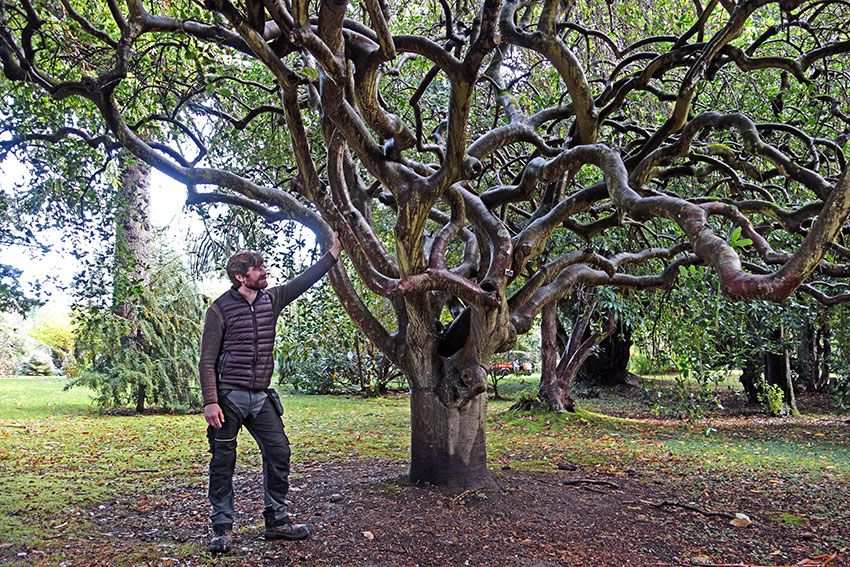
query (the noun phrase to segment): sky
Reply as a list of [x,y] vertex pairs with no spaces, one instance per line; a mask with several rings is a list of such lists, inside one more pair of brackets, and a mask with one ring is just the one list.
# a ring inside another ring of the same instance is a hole
[[[39,298],[47,301],[48,310],[65,310],[71,305],[71,297],[61,289],[71,285],[74,275],[82,269],[82,264],[61,246],[62,235],[59,230],[52,234],[39,234],[39,240],[54,246],[54,250],[45,254],[39,250],[16,246],[5,246],[0,249],[0,263],[11,265],[23,271],[21,277],[23,289],[27,290],[35,282],[51,282],[44,285],[46,294]],[[203,232],[203,224],[197,216],[183,211],[187,194],[185,187],[157,170],[153,170],[150,183],[151,201],[151,219],[154,229],[159,232],[160,241],[168,245],[175,253],[187,255],[187,244]],[[0,191],[11,191],[15,184],[27,180],[26,167],[9,155],[6,160],[0,162]],[[202,294],[214,296],[227,288],[229,284],[224,274],[208,276],[196,282]],[[304,229],[299,235],[306,241],[302,262],[306,261],[308,252],[314,247],[315,241],[311,231]],[[270,284],[275,286],[275,266],[270,264]]]
[[[39,238],[44,242],[54,245],[54,249],[45,254],[39,250],[18,246],[3,246],[0,250],[0,263],[11,265],[23,271],[21,278],[24,289],[28,289],[32,283],[37,281],[46,282],[53,276],[57,284],[48,284],[46,290],[49,296],[45,298],[55,307],[70,304],[70,297],[60,289],[70,285],[74,275],[82,266],[72,255],[61,250],[62,234],[58,231],[53,234],[40,234]],[[178,253],[183,251],[186,241],[201,230],[201,220],[183,211],[186,195],[185,187],[154,169],[151,178],[151,218],[154,228],[162,232],[162,237]],[[10,156],[0,163],[0,191],[11,190],[14,184],[27,180],[26,167]]]

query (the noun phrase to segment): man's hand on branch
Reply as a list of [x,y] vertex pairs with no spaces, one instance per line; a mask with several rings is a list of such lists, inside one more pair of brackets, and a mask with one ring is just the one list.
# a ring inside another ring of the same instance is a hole
[[338,233],[334,231],[333,236],[333,243],[330,249],[330,253],[335,257],[333,258],[338,258],[342,250],[342,245],[339,239]]
[[204,406],[204,414],[206,422],[213,427],[217,429],[221,428],[224,422],[224,415],[218,403],[212,403]]

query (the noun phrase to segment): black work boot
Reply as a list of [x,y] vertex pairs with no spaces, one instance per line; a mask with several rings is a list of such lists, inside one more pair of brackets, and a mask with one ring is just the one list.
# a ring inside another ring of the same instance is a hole
[[276,526],[267,526],[264,536],[266,540],[277,540],[282,539],[291,541],[302,540],[310,536],[311,532],[309,525],[305,524],[298,524],[287,522]]
[[215,553],[226,553],[230,551],[232,542],[232,532],[230,528],[224,527],[213,527],[213,536],[210,541],[209,548],[210,552]]

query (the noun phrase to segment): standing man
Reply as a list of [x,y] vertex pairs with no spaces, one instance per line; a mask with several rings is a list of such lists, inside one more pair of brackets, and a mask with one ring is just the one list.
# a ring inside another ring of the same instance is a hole
[[292,523],[288,515],[286,499],[289,487],[290,446],[281,419],[283,409],[277,393],[269,387],[274,365],[273,355],[276,322],[283,308],[316,283],[336,262],[342,250],[336,233],[329,251],[317,262],[296,278],[280,286],[269,288],[262,254],[250,251],[237,252],[228,260],[226,271],[232,283],[231,289],[218,298],[206,312],[199,367],[204,407],[211,453],[209,489],[213,535],[209,549],[216,554],[230,550],[234,510],[232,479],[236,461],[237,436],[243,424],[255,439],[262,453],[265,500],[265,539],[302,540],[310,535],[309,525]]

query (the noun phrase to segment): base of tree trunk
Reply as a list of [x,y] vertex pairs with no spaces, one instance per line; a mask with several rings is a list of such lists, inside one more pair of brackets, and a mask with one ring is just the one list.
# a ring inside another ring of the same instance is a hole
[[417,484],[428,484],[449,490],[464,490],[495,487],[494,483],[489,474],[486,464],[485,423],[487,407],[487,397],[481,394],[461,408],[452,408],[444,406],[435,393],[424,390],[412,390],[411,395],[411,447],[410,482]]
[[145,410],[146,390],[145,385],[139,385],[138,387],[136,399],[136,413],[143,414]]

